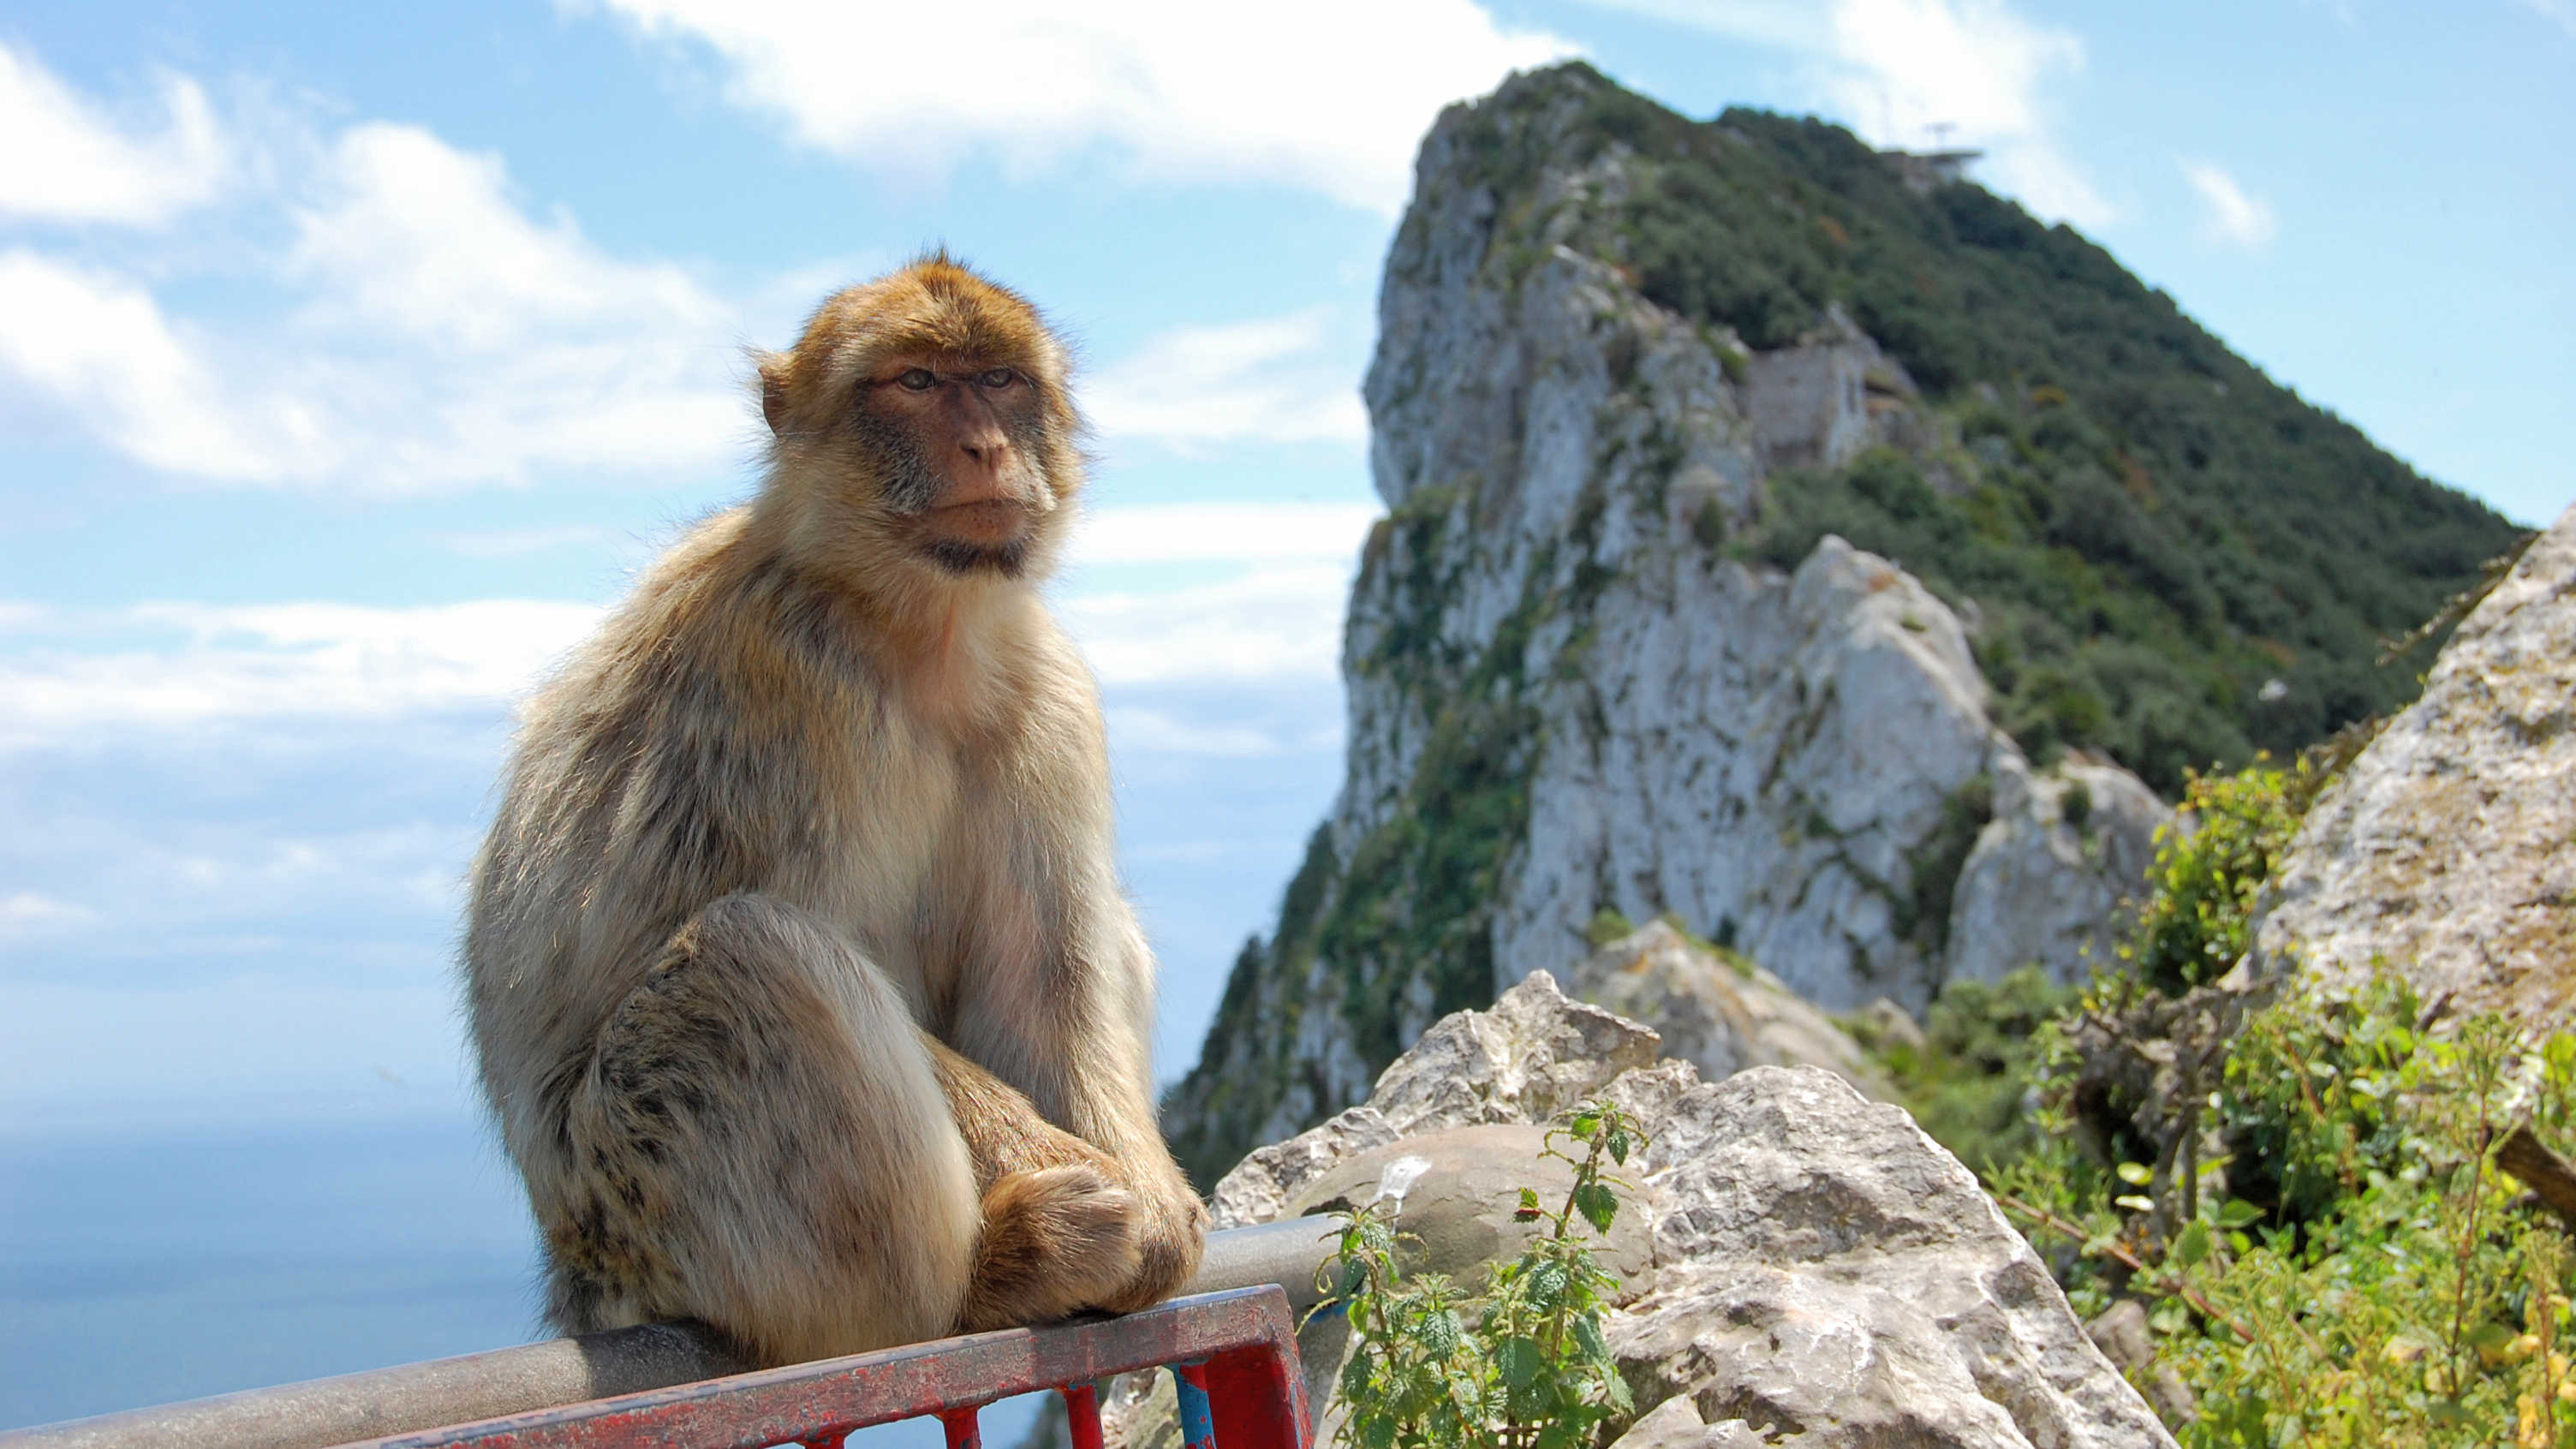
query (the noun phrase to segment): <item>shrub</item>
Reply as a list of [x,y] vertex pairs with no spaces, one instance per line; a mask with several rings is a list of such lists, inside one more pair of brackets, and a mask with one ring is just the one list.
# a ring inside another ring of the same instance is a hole
[[1373,1449],[1579,1449],[1599,1442],[1603,1428],[1629,1416],[1633,1402],[1602,1337],[1602,1313],[1620,1280],[1595,1259],[1592,1237],[1579,1233],[1577,1223],[1606,1234],[1619,1206],[1611,1170],[1644,1144],[1636,1121],[1616,1106],[1595,1102],[1578,1107],[1549,1128],[1544,1153],[1574,1168],[1567,1199],[1552,1208],[1522,1188],[1514,1219],[1546,1227],[1513,1262],[1490,1265],[1481,1292],[1465,1295],[1442,1274],[1405,1275],[1398,1260],[1402,1233],[1374,1204],[1355,1210],[1343,1227],[1337,1253],[1317,1270],[1328,1297],[1312,1312],[1345,1311],[1354,1343],[1341,1377],[1342,1444]]
[[2145,984],[2169,994],[2212,981],[2232,968],[2251,945],[2252,907],[2280,852],[2286,848],[2299,823],[2293,797],[2305,798],[2309,774],[2304,765],[2285,772],[2259,762],[2253,768],[2228,776],[2188,776],[2179,819],[2159,829],[2157,857],[2149,877],[2151,893],[2123,954]]

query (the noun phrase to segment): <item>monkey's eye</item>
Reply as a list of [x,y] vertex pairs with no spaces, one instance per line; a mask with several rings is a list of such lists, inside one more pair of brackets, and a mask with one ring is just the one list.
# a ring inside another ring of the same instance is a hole
[[976,380],[979,386],[989,389],[1001,389],[1009,386],[1018,378],[1014,370],[1006,367],[997,367],[981,373]]
[[900,374],[896,380],[898,384],[908,390],[917,392],[927,390],[936,385],[937,379],[934,373],[924,368],[912,368]]

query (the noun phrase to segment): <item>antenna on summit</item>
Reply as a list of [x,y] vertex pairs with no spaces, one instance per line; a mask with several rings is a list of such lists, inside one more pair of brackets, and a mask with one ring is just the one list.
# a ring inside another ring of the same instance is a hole
[[1932,137],[1932,149],[1916,152],[1893,148],[1880,151],[1880,155],[1894,168],[1905,185],[1918,193],[1926,193],[1940,186],[1964,180],[1967,165],[1983,156],[1981,150],[1955,147],[1949,144],[1951,133],[1957,129],[1955,122],[1925,122],[1922,129]]

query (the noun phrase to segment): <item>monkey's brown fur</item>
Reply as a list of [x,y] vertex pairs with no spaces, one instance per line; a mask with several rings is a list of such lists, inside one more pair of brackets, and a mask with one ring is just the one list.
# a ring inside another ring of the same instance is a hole
[[1063,349],[1026,302],[939,256],[827,300],[791,352],[760,361],[772,462],[758,497],[687,535],[527,707],[503,805],[473,874],[463,965],[484,1086],[541,1228],[556,1326],[571,1332],[693,1315],[777,1363],[1158,1300],[1196,1270],[1206,1218],[1155,1128],[1147,1058],[1152,961],[1115,879],[1100,713],[1089,676],[1034,592],[1056,553],[1082,470]]

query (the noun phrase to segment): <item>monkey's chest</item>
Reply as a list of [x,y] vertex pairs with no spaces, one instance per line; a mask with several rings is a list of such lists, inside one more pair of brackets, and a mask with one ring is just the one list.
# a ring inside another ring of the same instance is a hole
[[926,927],[941,915],[940,900],[961,885],[955,863],[962,842],[976,837],[971,779],[953,750],[916,734],[897,734],[821,773],[835,783],[820,803],[821,819],[787,889],[806,906],[845,934],[920,1003]]

